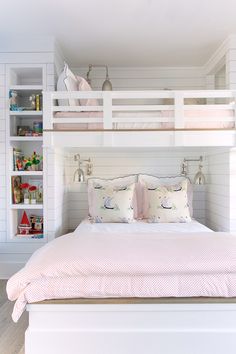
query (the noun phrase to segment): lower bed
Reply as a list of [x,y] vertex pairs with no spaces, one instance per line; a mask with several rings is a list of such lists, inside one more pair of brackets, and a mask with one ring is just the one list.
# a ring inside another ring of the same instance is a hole
[[184,224],[150,224],[143,222],[139,222],[131,224],[92,224],[88,221],[84,221],[73,233],[62,236],[49,243],[34,253],[23,269],[17,273],[8,281],[7,288],[9,300],[16,300],[12,320],[17,321],[27,304],[50,299],[75,298],[116,298],[193,297],[236,297],[236,237],[226,233],[215,233],[204,226],[195,221]]
[[63,236],[49,243],[36,252],[23,269],[8,281],[8,295],[11,300],[17,299],[12,319],[16,321],[26,306],[29,312],[29,326],[25,335],[25,354],[115,354],[235,354],[236,322],[236,306],[235,301],[236,291],[236,237],[226,233],[215,233],[195,221],[187,224],[149,224],[142,222],[131,224],[93,224],[84,220],[74,233]]

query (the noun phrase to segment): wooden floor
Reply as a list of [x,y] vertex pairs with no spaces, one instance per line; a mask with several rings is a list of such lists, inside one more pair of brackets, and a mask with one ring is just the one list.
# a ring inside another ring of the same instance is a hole
[[14,303],[8,301],[5,288],[6,288],[6,280],[0,280],[0,354],[24,354],[24,335],[25,331],[28,326],[28,315],[25,311],[16,325],[12,320],[11,315]]

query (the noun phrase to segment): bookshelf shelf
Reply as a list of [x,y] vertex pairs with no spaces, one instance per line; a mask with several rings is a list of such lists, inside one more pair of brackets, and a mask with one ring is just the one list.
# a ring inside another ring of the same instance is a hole
[[12,136],[8,139],[11,141],[27,141],[25,142],[30,141],[43,141],[43,136],[34,137],[32,136]]
[[21,209],[26,210],[39,210],[43,209],[43,204],[11,204],[10,208],[16,210],[18,209],[23,210]]
[[24,110],[22,111],[9,111],[9,115],[12,116],[42,116],[43,112],[42,114],[42,111],[32,111]]
[[39,91],[43,90],[43,85],[12,85],[8,88],[11,90],[26,91]]
[[23,243],[21,242],[28,243],[45,243],[46,241],[45,236],[45,234],[43,238],[39,238],[25,237],[20,237],[16,235],[14,235],[11,239],[10,241],[12,242],[19,243]]
[[43,171],[12,171],[11,174],[11,176],[43,176]]

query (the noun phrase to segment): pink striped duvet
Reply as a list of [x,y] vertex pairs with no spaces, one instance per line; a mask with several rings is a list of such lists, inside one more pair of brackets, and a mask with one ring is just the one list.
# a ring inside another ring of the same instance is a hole
[[34,253],[24,268],[17,273],[8,281],[7,292],[10,300],[17,300],[13,312],[13,320],[17,321],[27,304],[48,299],[85,297],[89,298],[114,297],[197,297],[201,296],[226,297],[236,296],[236,236],[225,233],[150,233],[85,233],[81,232],[68,234],[52,241]]

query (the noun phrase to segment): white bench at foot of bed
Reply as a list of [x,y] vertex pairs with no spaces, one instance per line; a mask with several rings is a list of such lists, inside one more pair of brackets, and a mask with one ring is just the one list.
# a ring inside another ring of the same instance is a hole
[[28,305],[29,317],[29,325],[25,337],[25,354],[161,354],[236,354],[236,303],[128,303],[110,304],[46,303]]

